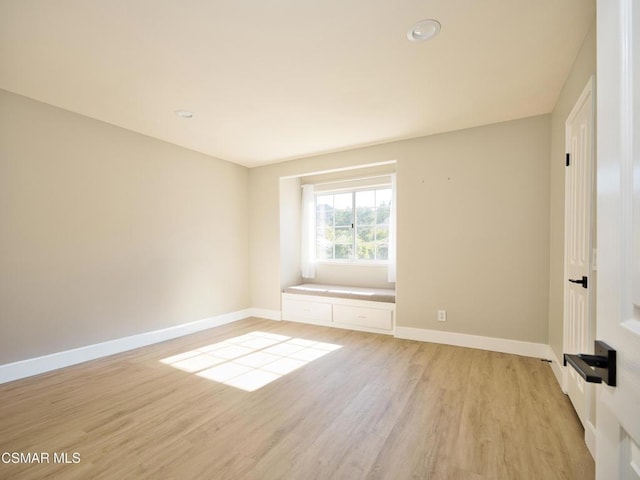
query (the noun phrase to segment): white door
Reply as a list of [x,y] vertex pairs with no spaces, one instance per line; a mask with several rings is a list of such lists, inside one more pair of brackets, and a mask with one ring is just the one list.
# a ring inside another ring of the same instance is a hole
[[601,479],[640,479],[640,186],[640,2],[636,0],[597,0],[597,115],[597,203],[598,281],[596,318],[597,338],[617,350],[617,386],[612,387],[602,384],[597,387],[596,427],[596,478]]
[[[593,337],[591,325],[594,278],[591,274],[592,236],[592,226],[594,135],[594,81],[591,77],[566,121],[566,149],[567,153],[565,179],[565,276],[564,299],[564,354],[593,353]],[[592,393],[592,386],[586,383],[576,370],[567,365],[564,374],[566,391],[585,429],[585,440],[592,454],[595,455],[595,431],[589,399]]]

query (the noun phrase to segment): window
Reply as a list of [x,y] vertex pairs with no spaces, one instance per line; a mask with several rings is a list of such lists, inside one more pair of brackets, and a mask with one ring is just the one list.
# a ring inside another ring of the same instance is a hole
[[387,262],[389,250],[389,236],[392,190],[386,187],[382,188],[335,193],[323,193],[316,195],[316,259],[320,261],[378,261]]

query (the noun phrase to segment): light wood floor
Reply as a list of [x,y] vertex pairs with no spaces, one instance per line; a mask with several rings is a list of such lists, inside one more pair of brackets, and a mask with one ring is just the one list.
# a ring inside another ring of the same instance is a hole
[[[584,444],[583,431],[566,396],[562,394],[548,364],[538,359],[397,339],[386,336],[282,322],[248,319],[194,335],[0,386],[0,452],[79,452],[81,461],[74,464],[0,464],[0,479],[297,479],[519,479],[593,479],[595,465]],[[160,362],[164,358],[254,331],[262,331],[343,346],[255,391],[248,392],[185,372]]]

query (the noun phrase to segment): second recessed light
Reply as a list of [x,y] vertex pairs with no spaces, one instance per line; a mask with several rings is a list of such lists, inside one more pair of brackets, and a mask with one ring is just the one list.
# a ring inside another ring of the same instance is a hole
[[437,21],[432,19],[426,19],[418,22],[411,27],[407,33],[407,37],[410,41],[415,42],[419,42],[426,41],[432,38],[437,35],[441,28],[441,24]]

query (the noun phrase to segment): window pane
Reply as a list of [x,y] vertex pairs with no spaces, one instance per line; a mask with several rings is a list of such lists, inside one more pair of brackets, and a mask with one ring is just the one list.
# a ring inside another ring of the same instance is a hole
[[383,189],[381,190],[377,190],[376,193],[376,206],[380,207],[381,206],[389,206],[391,202],[391,189]]
[[334,195],[335,217],[335,226],[348,226],[350,227],[353,222],[353,207],[352,202],[353,198],[351,193],[346,193],[342,194],[338,194]]
[[368,242],[366,243],[360,242],[357,247],[358,253],[358,260],[375,260],[375,242]]
[[337,209],[352,209],[352,193],[342,193],[333,195],[334,199],[334,207]]
[[375,259],[375,253],[374,230],[372,227],[359,227],[357,230],[357,251],[358,259],[362,259],[369,260]]
[[333,226],[333,208],[329,206],[325,205],[318,205],[316,216],[317,223],[318,227],[325,226]]
[[357,225],[373,225],[375,222],[375,211],[374,207],[365,207],[357,206],[356,214],[357,218]]
[[351,244],[353,240],[351,227],[335,227],[335,242],[343,244]]
[[374,231],[372,227],[358,227],[357,232],[357,242],[369,242],[374,241]]
[[337,210],[333,213],[335,213],[335,226],[346,226],[350,228],[353,223],[353,213],[351,209],[346,210]]
[[316,259],[321,260],[386,260],[388,256],[389,220],[390,213],[391,189],[387,188],[374,190],[338,193],[316,196]]
[[383,227],[378,226],[377,228],[376,226],[376,241],[381,242],[388,242],[389,232],[389,227],[387,226],[381,226]]
[[387,244],[379,243],[376,250],[376,255],[378,260],[388,260],[388,246]]
[[342,245],[336,244],[335,247],[335,259],[349,260],[353,258],[353,249],[352,244],[346,244]]
[[390,210],[390,206],[380,206],[377,208],[376,217],[376,224],[381,225],[383,224],[388,225],[389,223]]
[[371,190],[372,191],[362,191],[356,192],[356,206],[361,207],[375,207],[375,191]]

